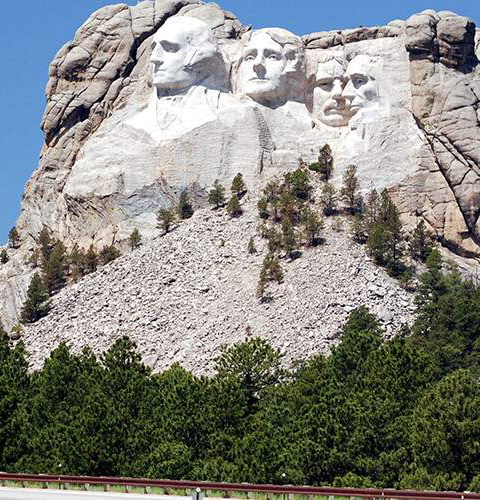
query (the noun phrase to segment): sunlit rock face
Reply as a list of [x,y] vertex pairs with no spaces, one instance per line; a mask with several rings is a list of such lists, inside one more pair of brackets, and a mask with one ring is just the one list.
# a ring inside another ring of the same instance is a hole
[[282,28],[246,28],[233,14],[199,0],[142,1],[132,8],[123,4],[106,7],[95,12],[59,52],[50,66],[46,109],[42,123],[45,139],[39,165],[26,187],[18,228],[24,244],[10,262],[0,270],[0,313],[9,325],[15,320],[33,269],[23,262],[32,254],[43,226],[67,245],[98,246],[114,243],[121,245],[135,227],[148,239],[157,234],[156,212],[175,203],[181,190],[188,188],[199,206],[205,203],[206,193],[216,178],[227,185],[241,171],[250,187],[259,188],[268,179],[304,162],[316,161],[320,149],[328,142],[335,157],[334,183],[339,185],[347,166],[356,164],[363,191],[389,188],[409,229],[421,216],[440,240],[463,255],[479,255],[478,218],[480,214],[480,83],[477,57],[480,38],[472,20],[447,12],[424,11],[405,21],[394,21],[387,26],[330,32],[318,32],[300,37]]

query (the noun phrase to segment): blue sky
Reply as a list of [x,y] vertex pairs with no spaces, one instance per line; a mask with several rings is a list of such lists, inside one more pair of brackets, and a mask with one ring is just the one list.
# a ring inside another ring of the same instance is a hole
[[[20,210],[21,196],[26,182],[37,166],[43,138],[39,127],[45,104],[44,91],[48,75],[48,66],[57,51],[63,44],[72,39],[77,28],[98,8],[115,2],[104,0],[28,0],[21,2],[3,2],[2,7],[2,16],[4,20],[0,34],[0,47],[3,63],[0,72],[2,107],[2,117],[0,123],[0,135],[2,156],[0,170],[0,244],[5,243],[9,229],[14,225]],[[221,6],[235,13],[242,22],[258,28],[268,26],[280,26],[299,34],[325,30],[380,25],[394,19],[406,19],[412,14],[428,8],[436,10],[450,10],[471,17],[480,24],[480,0],[345,0],[341,1],[309,0],[217,0]],[[123,2],[134,6],[136,0]]]

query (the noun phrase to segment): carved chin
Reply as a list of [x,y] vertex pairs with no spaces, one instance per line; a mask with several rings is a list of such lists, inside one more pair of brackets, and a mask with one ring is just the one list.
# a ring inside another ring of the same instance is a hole
[[245,86],[244,90],[244,94],[254,99],[267,99],[276,98],[280,94],[280,90],[277,84],[268,80],[262,81],[249,81]]
[[330,110],[327,114],[322,113],[317,119],[326,125],[333,127],[337,127],[349,125],[348,124],[352,114],[349,110],[338,111],[334,111]]

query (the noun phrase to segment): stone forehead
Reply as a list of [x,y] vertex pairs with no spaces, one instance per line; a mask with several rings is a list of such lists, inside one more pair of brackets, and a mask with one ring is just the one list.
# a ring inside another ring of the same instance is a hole
[[369,56],[361,54],[355,57],[350,61],[347,67],[347,74],[364,74],[369,76],[373,78],[375,77],[375,67],[376,63],[375,59]]
[[317,66],[316,74],[317,80],[325,77],[340,77],[344,75],[345,71],[343,64],[341,61],[335,58],[331,58],[330,60],[323,62],[320,61]]
[[192,17],[178,16],[173,16],[168,19],[159,29],[154,36],[154,41],[163,38],[166,34],[173,35],[178,38],[182,38],[192,43],[198,38],[200,38],[206,42],[216,43],[213,33],[209,26],[204,22],[198,19]]
[[287,30],[280,28],[264,28],[247,33],[244,37],[244,45],[248,45],[254,38],[263,35],[263,36],[268,35],[273,41],[284,47],[288,45],[293,45],[299,50],[303,49],[304,46],[301,38]]

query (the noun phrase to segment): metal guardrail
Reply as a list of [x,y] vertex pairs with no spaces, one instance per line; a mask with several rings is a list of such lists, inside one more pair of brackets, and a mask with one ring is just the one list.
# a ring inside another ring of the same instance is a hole
[[62,475],[41,475],[0,473],[0,484],[10,481],[25,483],[37,483],[63,485],[103,485],[105,489],[109,486],[121,486],[127,489],[132,487],[148,489],[153,487],[163,489],[168,495],[168,489],[198,491],[224,491],[228,497],[230,493],[253,493],[269,495],[301,495],[307,497],[319,496],[360,498],[394,500],[480,500],[480,494],[467,492],[442,492],[384,489],[368,489],[279,485],[239,483],[222,483],[198,481],[159,480],[149,479],[101,477],[74,476]]

